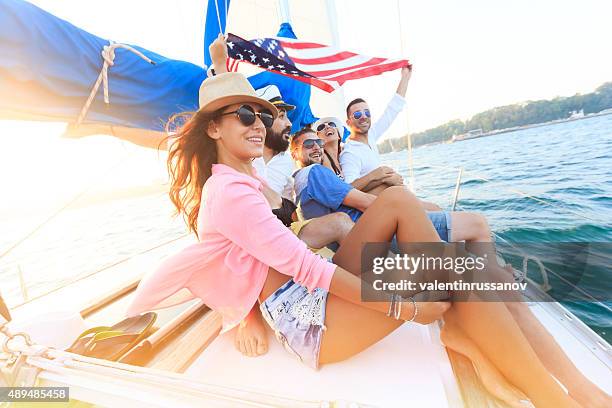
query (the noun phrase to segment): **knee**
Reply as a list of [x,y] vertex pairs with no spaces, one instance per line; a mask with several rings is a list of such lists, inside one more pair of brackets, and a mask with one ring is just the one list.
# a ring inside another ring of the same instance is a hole
[[406,187],[402,186],[391,186],[386,189],[379,195],[379,199],[384,200],[387,205],[396,206],[401,208],[406,209],[411,206],[416,206],[420,207],[420,202],[413,193],[409,191]]
[[474,213],[473,216],[474,227],[479,234],[483,235],[490,236],[490,228],[486,217],[483,215],[479,213]]
[[338,212],[331,215],[332,219],[331,225],[333,230],[337,232],[336,241],[339,242],[346,237],[355,224],[350,217],[346,213],[342,212]]

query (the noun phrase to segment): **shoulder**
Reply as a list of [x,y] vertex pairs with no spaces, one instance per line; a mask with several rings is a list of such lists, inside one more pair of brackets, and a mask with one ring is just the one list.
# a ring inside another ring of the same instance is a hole
[[213,166],[213,174],[206,182],[204,187],[207,201],[219,201],[228,196],[244,195],[255,192],[259,192],[262,182],[256,178],[247,175],[233,170],[229,171],[224,168],[220,169]]
[[295,168],[295,164],[289,152],[285,151],[280,153],[276,156],[278,164],[284,168],[290,169],[292,172]]
[[352,141],[348,141],[343,147],[339,157],[342,160],[359,160],[359,156],[358,151],[364,144],[359,142]]

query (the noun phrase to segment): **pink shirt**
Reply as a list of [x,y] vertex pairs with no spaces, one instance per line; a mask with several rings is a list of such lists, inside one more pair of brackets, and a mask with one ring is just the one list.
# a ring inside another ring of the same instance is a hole
[[191,245],[164,261],[159,268],[142,280],[128,309],[128,315],[134,315],[145,311],[171,306],[196,297],[201,299],[212,309],[219,312],[223,319],[223,331],[229,330],[245,318],[256,302],[265,282],[269,267],[289,276],[312,292],[316,287],[328,290],[336,266],[312,252],[274,216],[262,192],[262,181],[239,172],[225,165],[215,164],[212,168],[212,175],[204,185],[198,221],[199,242]]

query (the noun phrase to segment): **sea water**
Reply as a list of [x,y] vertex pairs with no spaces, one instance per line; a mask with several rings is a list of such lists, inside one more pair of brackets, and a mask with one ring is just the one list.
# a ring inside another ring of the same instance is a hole
[[[451,208],[459,168],[464,168],[456,209],[481,212],[486,215],[493,231],[501,238],[515,242],[561,242],[565,241],[612,242],[612,115],[599,117],[523,130],[450,144],[442,144],[420,147],[413,151],[414,190],[419,197],[436,203],[447,210]],[[0,291],[10,306],[22,303],[24,295],[30,298],[117,263],[182,236],[187,232],[181,220],[172,217],[172,207],[165,193],[146,194],[108,199],[86,200],[95,188],[65,209],[61,208],[72,199],[70,193],[47,208],[39,208],[35,211],[13,211],[0,213],[0,253],[8,252],[0,261]],[[566,305],[592,328],[612,343],[612,305],[592,302]],[[383,155],[383,162],[399,171],[409,184],[408,153],[403,151]],[[593,280],[594,284],[588,290],[601,299],[612,294],[597,292],[607,288],[612,280],[610,268],[604,268],[604,272]],[[3,200],[10,200],[12,195],[20,195],[19,188],[39,189],[59,180],[46,180],[41,169],[39,185],[24,181],[15,191],[4,191]],[[81,161],[91,161],[100,156],[99,149],[93,149],[91,158],[80,156]],[[94,299],[101,294],[83,294]],[[120,172],[115,181],[126,178]],[[25,292],[20,283],[20,274],[23,279]],[[75,165],[76,172],[86,170]],[[106,178],[101,184],[112,184]]]
[[[504,240],[519,244],[529,242],[612,242],[612,115],[597,117],[534,128],[454,143],[425,146],[413,150],[413,187],[419,197],[438,204],[446,210],[452,207],[459,169],[463,168],[456,210],[475,211],[486,215],[492,230],[498,235],[497,241]],[[594,302],[564,303],[571,310],[593,329],[612,342],[612,302]],[[589,280],[589,287],[580,286],[599,300],[612,299],[612,260],[608,258],[607,265]],[[409,184],[409,162],[407,150],[384,155],[384,163],[400,171]]]

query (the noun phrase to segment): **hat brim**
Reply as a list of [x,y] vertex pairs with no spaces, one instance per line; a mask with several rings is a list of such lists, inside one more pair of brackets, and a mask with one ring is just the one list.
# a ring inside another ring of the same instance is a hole
[[297,106],[285,103],[275,103],[277,104],[273,104],[279,109],[282,109],[286,111],[290,111],[295,109],[296,107]]
[[271,111],[275,120],[278,116],[278,110],[276,106],[264,99],[255,96],[247,95],[232,95],[219,98],[199,108],[199,111],[206,113],[213,113],[227,106],[240,103],[253,103],[261,105],[263,108]]

